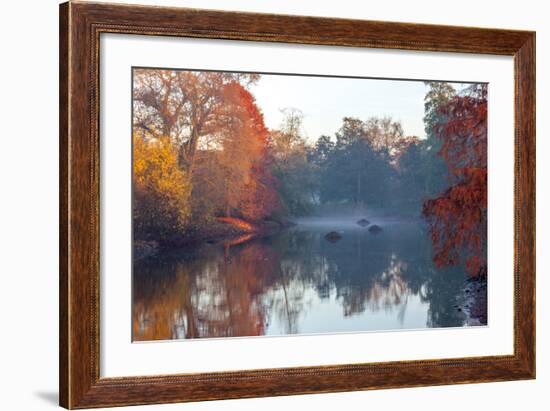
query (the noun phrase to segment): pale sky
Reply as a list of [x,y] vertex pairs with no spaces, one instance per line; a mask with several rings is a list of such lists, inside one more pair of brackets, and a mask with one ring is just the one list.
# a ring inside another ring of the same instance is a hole
[[[323,134],[333,137],[342,124],[342,117],[349,116],[365,120],[373,116],[389,116],[401,122],[405,135],[415,135],[421,138],[425,137],[423,118],[424,114],[424,98],[427,88],[422,81],[409,81],[347,78],[321,77],[263,74],[257,84],[251,86],[251,91],[263,113],[267,128],[278,128],[281,124],[283,116],[279,109],[290,107],[300,109],[304,115],[303,129],[309,142],[314,142]],[[464,86],[454,82],[455,89],[461,90]]]

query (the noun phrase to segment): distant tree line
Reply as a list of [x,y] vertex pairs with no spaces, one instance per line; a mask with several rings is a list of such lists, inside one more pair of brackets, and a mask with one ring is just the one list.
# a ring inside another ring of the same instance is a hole
[[288,189],[291,214],[301,214],[309,212],[318,204],[353,204],[362,208],[374,208],[401,215],[420,215],[424,201],[428,200],[444,190],[449,185],[449,170],[445,160],[440,154],[442,141],[434,129],[444,117],[438,110],[456,97],[456,90],[448,83],[434,82],[427,83],[428,89],[425,100],[425,126],[427,138],[421,139],[416,136],[406,136],[400,123],[389,117],[371,117],[366,120],[350,117],[345,117],[340,128],[333,137],[321,135],[313,146],[307,146],[300,134],[301,117],[295,111],[291,119],[287,117],[286,121],[299,125],[293,128],[296,151],[304,153],[299,161],[294,161],[293,168],[294,180]]
[[133,218],[135,239],[163,239],[182,235],[200,237],[218,223],[220,218],[257,224],[267,220],[281,221],[290,216],[308,215],[321,205],[351,205],[363,209],[378,209],[398,215],[423,216],[428,222],[434,248],[434,261],[442,266],[466,262],[471,273],[478,273],[486,267],[486,196],[487,86],[475,85],[458,92],[447,82],[427,82],[424,119],[426,139],[405,135],[401,124],[390,117],[361,119],[347,116],[334,136],[320,136],[313,145],[307,142],[303,130],[303,114],[296,108],[283,109],[283,120],[278,129],[269,130],[250,90],[261,76],[253,74],[136,69],[133,78],[133,181],[134,189]]

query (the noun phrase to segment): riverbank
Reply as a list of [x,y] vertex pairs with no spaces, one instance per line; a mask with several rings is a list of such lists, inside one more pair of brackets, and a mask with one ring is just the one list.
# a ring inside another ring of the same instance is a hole
[[463,313],[465,317],[465,325],[470,326],[480,326],[487,325],[487,279],[484,275],[476,278],[471,278],[466,281],[461,291],[461,293],[457,298],[456,310]]
[[254,223],[241,219],[233,217],[219,217],[206,227],[196,230],[165,238],[160,241],[148,240],[134,240],[134,244],[133,254],[134,260],[151,257],[162,251],[187,246],[196,246],[202,243],[207,243],[211,244],[220,243],[231,245],[238,244],[260,236],[270,235],[296,224],[288,220],[282,220],[278,221],[270,220]]

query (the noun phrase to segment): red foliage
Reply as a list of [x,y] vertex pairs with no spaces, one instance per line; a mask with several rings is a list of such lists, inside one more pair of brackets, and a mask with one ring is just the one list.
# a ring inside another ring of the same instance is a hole
[[243,107],[249,121],[250,138],[257,138],[257,145],[259,152],[255,153],[248,180],[239,205],[239,212],[243,218],[254,221],[258,221],[272,214],[279,206],[279,198],[276,190],[278,183],[276,178],[271,172],[271,168],[272,160],[269,148],[269,135],[267,127],[265,125],[263,115],[258,107],[252,94],[238,82],[232,82],[225,87],[237,97],[238,104]]
[[452,177],[451,186],[438,197],[424,202],[423,214],[429,220],[431,237],[434,249],[434,263],[439,267],[454,265],[464,261],[468,272],[472,276],[485,275],[487,267],[486,248],[487,232],[487,86],[480,86],[468,95],[455,97],[438,110],[442,120],[435,126],[435,131],[442,144],[439,154],[444,158]]

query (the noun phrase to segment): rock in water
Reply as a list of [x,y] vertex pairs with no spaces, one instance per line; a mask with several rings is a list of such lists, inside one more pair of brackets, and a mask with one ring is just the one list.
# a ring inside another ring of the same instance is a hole
[[374,224],[368,228],[369,232],[374,233],[372,234],[377,234],[381,232],[382,230],[383,229],[379,226]]
[[359,220],[358,219],[357,224],[363,227],[365,227],[369,225],[370,223],[367,219],[363,218]]
[[325,235],[325,239],[331,242],[335,242],[339,241],[342,237],[339,233],[335,231],[331,231]]

